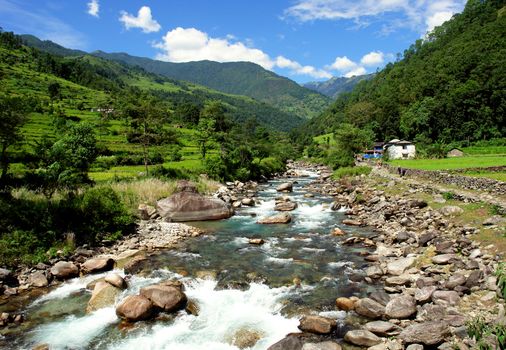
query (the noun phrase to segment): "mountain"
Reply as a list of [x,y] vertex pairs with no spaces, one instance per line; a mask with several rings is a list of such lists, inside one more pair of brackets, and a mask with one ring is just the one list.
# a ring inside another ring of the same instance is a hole
[[397,138],[409,139],[430,146],[435,144],[466,140],[472,141],[506,137],[506,2],[502,0],[469,0],[461,14],[454,15],[452,19],[437,27],[423,39],[419,39],[404,51],[402,59],[388,65],[371,79],[358,85],[351,93],[339,96],[332,106],[320,116],[310,121],[300,129],[300,135],[317,135],[332,131],[343,123],[349,123],[363,129],[371,129],[378,140]]
[[93,55],[107,59],[126,63],[132,65],[141,67],[147,71],[174,79],[186,81],[206,86],[222,92],[247,96],[269,104],[287,113],[294,114],[305,119],[309,119],[319,114],[330,105],[330,99],[319,93],[310,90],[285,77],[280,76],[253,63],[247,62],[236,62],[222,63],[210,61],[201,61],[182,63],[175,63],[159,61],[141,57],[132,56],[125,53],[108,53],[96,50]]
[[347,92],[351,92],[357,84],[364,80],[369,80],[373,78],[375,74],[371,74],[349,77],[351,78],[341,77],[334,77],[326,81],[320,82],[310,82],[303,84],[304,87],[322,94],[332,98],[337,98],[341,94]]
[[[195,84],[176,80],[150,73],[139,67],[133,67],[123,63],[104,59],[76,50],[70,50],[48,41],[42,41],[33,36],[19,36],[21,42],[32,46],[31,50],[16,44],[14,49],[3,48],[0,53],[1,62],[0,75],[2,82],[1,92],[15,93],[20,91],[38,98],[47,98],[48,89],[50,82],[58,82],[61,86],[68,105],[74,100],[83,102],[87,108],[95,108],[107,101],[116,101],[122,96],[132,94],[131,89],[138,89],[162,99],[172,111],[185,104],[191,104],[201,108],[208,100],[217,100],[223,103],[233,121],[243,123],[253,119],[267,128],[280,131],[287,131],[303,123],[303,119],[295,115],[283,112],[270,105],[246,96],[228,94]],[[43,51],[32,47],[39,46]]]

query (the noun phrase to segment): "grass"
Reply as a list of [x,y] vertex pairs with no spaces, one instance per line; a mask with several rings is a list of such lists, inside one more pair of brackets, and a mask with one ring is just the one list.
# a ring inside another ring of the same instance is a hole
[[325,134],[314,137],[313,139],[317,144],[321,144],[336,145],[336,143],[332,133],[327,133],[329,134]]
[[338,169],[333,172],[332,177],[332,178],[337,179],[344,178],[342,177],[358,176],[363,175],[361,174],[367,175],[371,172],[372,168],[367,166],[360,166],[356,167],[343,167]]
[[406,168],[426,170],[450,170],[472,168],[476,168],[500,166],[506,166],[506,157],[504,156],[492,155],[494,156],[472,156],[456,158],[430,159],[397,160],[393,160],[389,161],[389,164],[395,166],[400,166]]
[[466,172],[464,175],[473,177],[488,178],[504,182],[506,182],[506,172],[503,171],[501,172],[479,171],[481,172]]

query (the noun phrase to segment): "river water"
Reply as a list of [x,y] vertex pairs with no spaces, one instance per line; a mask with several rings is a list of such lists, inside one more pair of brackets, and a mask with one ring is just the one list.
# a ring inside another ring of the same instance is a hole
[[[131,349],[220,350],[239,349],[233,345],[234,335],[241,330],[253,331],[261,338],[252,349],[265,349],[291,332],[296,332],[300,315],[312,312],[340,319],[346,315],[335,310],[334,303],[336,296],[362,296],[375,287],[368,285],[362,280],[366,264],[359,252],[364,249],[341,245],[344,238],[330,235],[333,228],[342,226],[343,212],[329,210],[333,198],[315,194],[310,199],[305,188],[318,175],[308,172],[305,177],[295,178],[294,193],[286,194],[300,205],[292,213],[292,223],[285,225],[260,225],[255,222],[260,218],[274,214],[274,199],[281,195],[274,189],[286,178],[259,185],[257,206],[239,209],[235,216],[227,220],[193,224],[206,230],[208,234],[182,242],[177,250],[162,251],[151,257],[147,269],[129,279],[129,288],[119,296],[117,303],[127,295],[138,293],[141,287],[172,278],[178,278],[184,283],[186,296],[198,305],[199,315],[194,316],[182,311],[173,317],[164,317],[153,321],[136,323],[132,326],[124,326],[116,316],[114,307],[102,309],[90,314],[84,313],[91,293],[84,288],[90,282],[106,274],[89,276],[68,281],[32,302],[26,310],[26,320],[23,326],[0,339],[0,347],[30,349],[37,344],[48,344],[51,349]],[[371,234],[365,228],[342,227],[346,232],[354,232],[362,236]],[[249,244],[249,238],[262,238],[266,243],[258,246]]]

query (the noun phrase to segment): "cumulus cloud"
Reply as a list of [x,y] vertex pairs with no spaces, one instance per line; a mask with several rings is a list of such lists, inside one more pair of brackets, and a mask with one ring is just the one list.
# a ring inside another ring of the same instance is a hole
[[363,56],[361,60],[361,64],[367,66],[378,66],[384,63],[384,54],[380,51],[373,51]]
[[279,56],[274,59],[260,49],[251,47],[251,43],[247,44],[237,40],[233,35],[228,35],[224,38],[215,38],[211,37],[206,33],[195,28],[186,28],[178,27],[165,34],[161,41],[154,44],[161,52],[156,55],[156,59],[172,62],[183,62],[205,60],[209,60],[221,62],[227,62],[246,61],[255,63],[270,71],[276,67],[283,69],[288,69],[292,74],[301,75],[306,75],[316,78],[330,78],[331,74],[324,70],[318,69],[312,66],[305,66],[297,62],[281,56]]
[[349,78],[355,76],[363,75],[367,73],[367,70],[363,67],[360,66],[350,71],[345,74],[344,73],[344,77]]
[[161,29],[161,25],[157,21],[153,19],[150,7],[146,6],[142,6],[139,10],[137,16],[132,15],[124,11],[121,12],[121,16],[119,20],[123,23],[126,29],[135,28],[140,28],[144,33],[157,32]]
[[344,71],[348,71],[356,68],[358,64],[354,62],[344,55],[343,57],[337,57],[333,63],[330,65],[326,67],[331,70]]
[[100,8],[98,0],[91,0],[91,1],[87,3],[88,10],[87,13],[95,17],[99,17],[99,8]]
[[461,11],[465,7],[466,0],[298,0],[295,4],[284,11],[285,17],[293,17],[302,22],[318,20],[352,20],[356,22],[362,21],[370,18],[379,17],[386,13],[394,13],[398,15],[394,20],[390,15],[389,23],[385,23],[388,31],[392,31],[394,27],[410,27],[423,33],[430,31],[436,26],[441,24],[450,18],[454,14]]

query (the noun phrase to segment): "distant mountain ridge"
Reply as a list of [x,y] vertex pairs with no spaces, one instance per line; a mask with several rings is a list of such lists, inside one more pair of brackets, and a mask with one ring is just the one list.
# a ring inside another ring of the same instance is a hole
[[[211,61],[200,61],[180,63],[165,62],[143,57],[132,56],[126,53],[107,53],[103,51],[96,51],[89,54],[105,59],[140,67],[149,72],[177,80],[182,80],[201,85],[226,93],[247,96],[268,104],[286,113],[295,115],[305,119],[309,119],[318,115],[330,105],[331,99],[321,93],[308,89],[285,77],[280,76],[273,72],[267,70],[256,64],[249,62],[230,62],[222,63]],[[50,41],[43,41],[31,35],[21,35],[25,44],[50,53],[65,56],[80,56],[88,53],[78,50],[69,49]]]
[[334,77],[326,81],[320,82],[310,82],[303,84],[303,86],[314,91],[318,92],[331,98],[337,98],[341,94],[347,92],[351,92],[357,84],[365,80],[370,80],[375,76],[375,72],[371,74],[364,75],[349,77],[351,78],[341,77]]

